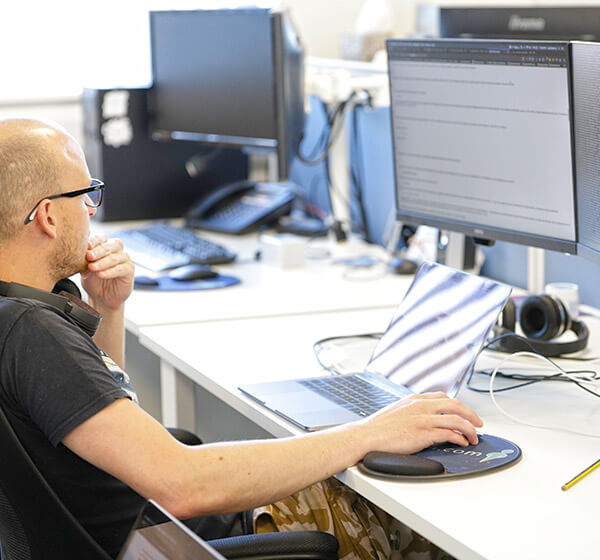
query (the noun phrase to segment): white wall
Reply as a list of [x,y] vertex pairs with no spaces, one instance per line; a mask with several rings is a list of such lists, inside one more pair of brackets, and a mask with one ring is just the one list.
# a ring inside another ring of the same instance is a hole
[[289,8],[292,18],[297,27],[308,54],[310,56],[337,57],[339,50],[339,35],[346,30],[351,30],[363,0],[285,0],[281,2]]
[[[359,12],[364,0],[280,0],[281,4],[288,7],[302,37],[308,56],[338,57],[340,50],[340,37],[345,32],[353,30]],[[531,6],[576,4],[570,0],[547,0],[543,2],[532,0],[442,0],[435,2],[412,0],[388,0],[393,16],[391,26],[395,35],[399,37],[408,36],[415,31],[415,20],[418,6],[427,5],[457,5],[466,6],[489,5],[522,5]],[[55,120],[61,123],[77,137],[81,138],[81,110],[76,104],[64,105],[10,105],[2,104],[0,108],[0,117],[12,115],[31,115]],[[164,7],[163,0],[133,1],[128,10],[119,12],[119,17],[111,18],[111,14],[116,15],[117,0],[110,0],[108,15],[99,6],[97,17],[101,16],[103,31],[100,37],[89,36],[80,43],[81,49],[85,49],[86,41],[100,41],[106,43],[107,39],[114,36],[121,37],[127,36],[120,21],[126,19],[124,13],[141,11],[143,7]],[[110,63],[113,52],[107,47],[115,41],[111,40],[104,51],[103,59]],[[576,5],[600,5],[600,0],[577,0]],[[10,53],[10,60],[13,65],[19,58],[18,49]],[[139,32],[126,39],[141,42]],[[58,7],[77,1],[75,0],[59,0]],[[16,24],[26,30],[25,22],[12,21],[11,25]],[[36,82],[40,87],[39,92],[43,94],[44,79]],[[35,4],[39,1],[45,4],[45,0],[27,0],[27,4]],[[88,65],[87,74],[93,73],[93,65]],[[210,0],[210,5],[219,5],[223,2]],[[57,73],[54,80],[48,82],[57,82],[61,73]],[[188,1],[184,7],[192,7],[193,2]],[[0,5],[0,21],[4,10]],[[201,5],[204,0],[197,0],[196,5]],[[115,28],[110,28],[114,18]],[[9,25],[5,19],[4,25]],[[76,34],[77,39],[82,34]],[[129,76],[131,72],[124,72]]]
[[[339,57],[340,36],[345,32],[352,32],[355,28],[356,20],[364,0],[282,0],[282,4],[289,8],[293,19],[297,26],[309,56],[316,56],[334,58]],[[390,27],[396,36],[404,36],[413,31],[415,18],[415,5],[418,3],[413,0],[387,0],[394,17]]]
[[0,118],[32,118],[48,120],[56,122],[60,124],[68,131],[81,143],[83,142],[83,117],[81,103],[77,100],[48,103],[22,104],[6,104],[0,105]]
[[[342,33],[353,29],[358,14],[363,0],[282,0],[282,4],[290,8],[294,20],[304,41],[308,54],[313,56],[332,57],[339,57],[339,39]],[[600,0],[546,0],[542,1],[530,0],[440,0],[436,1],[402,0],[388,0],[393,14],[392,29],[397,37],[405,37],[414,32],[416,15],[418,6],[436,5],[441,6],[513,6],[576,5],[581,6],[600,5]]]
[[[129,27],[143,19],[140,13],[147,7],[164,8],[166,3],[162,0],[153,0],[145,4],[140,0],[133,0],[126,10],[117,10],[118,0],[109,0],[104,8],[96,7],[93,19],[102,29],[100,36],[86,33],[85,28],[71,34],[68,27],[58,25],[62,15],[77,4],[77,0],[60,0],[51,8],[44,8],[53,14],[51,31],[44,39],[73,47],[78,57],[68,56],[69,65],[60,71],[47,61],[37,56],[20,56],[21,46],[12,51],[10,57],[5,63],[8,69],[18,68],[20,76],[27,75],[34,76],[34,86],[27,89],[23,99],[14,97],[15,88],[0,88],[0,118],[11,116],[28,116],[53,120],[63,125],[79,140],[82,135],[82,118],[80,106],[76,102],[52,104],[46,102],[32,103],[33,97],[44,98],[46,85],[50,87],[49,94],[55,97],[60,89],[64,72],[77,72],[85,77],[85,85],[95,85],[93,78],[115,64],[117,59],[116,49],[123,48],[124,39],[129,45],[126,59],[136,59],[131,51],[137,52],[141,67],[135,73],[130,68],[114,69],[116,83],[102,85],[128,84],[127,76],[132,79],[131,83],[140,83],[139,79],[133,80],[132,76],[145,75],[146,55],[134,47],[142,42],[147,49],[145,37],[141,30],[127,32],[124,27],[129,20]],[[340,36],[345,32],[353,30],[363,0],[281,0],[281,4],[289,8],[302,38],[309,56],[339,57]],[[36,6],[46,5],[45,0],[25,0],[25,5],[15,11],[7,5],[0,5],[0,27],[9,25],[35,32],[44,25],[38,18],[32,20],[35,25],[29,26],[26,21],[30,14],[40,14]],[[414,0],[390,0],[394,15],[394,30],[412,30],[414,19]],[[100,58],[96,51],[87,53],[86,46],[98,41],[103,45]],[[47,75],[43,75],[33,67],[40,59]],[[191,8],[194,2],[177,0],[178,7]],[[206,4],[219,5],[225,3],[205,0]],[[201,5],[203,0],[199,0],[194,4]],[[3,98],[12,100],[2,103]],[[28,68],[28,74],[22,73]]]

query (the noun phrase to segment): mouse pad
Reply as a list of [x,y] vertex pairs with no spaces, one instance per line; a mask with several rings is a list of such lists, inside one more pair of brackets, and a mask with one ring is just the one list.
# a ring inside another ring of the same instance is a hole
[[494,471],[515,464],[522,456],[521,449],[515,444],[507,440],[492,435],[479,435],[479,444],[463,447],[448,443],[439,444],[425,449],[413,455],[405,456],[396,454],[375,452],[368,454],[358,465],[359,470],[365,474],[382,478],[402,480],[426,480],[443,479],[476,475]]
[[134,288],[140,290],[169,291],[208,290],[229,287],[240,283],[240,279],[232,276],[219,275],[214,278],[192,281],[186,281],[184,282],[175,280],[167,276],[161,276],[152,279],[158,283],[154,285],[144,283],[149,279],[145,277],[135,279]]

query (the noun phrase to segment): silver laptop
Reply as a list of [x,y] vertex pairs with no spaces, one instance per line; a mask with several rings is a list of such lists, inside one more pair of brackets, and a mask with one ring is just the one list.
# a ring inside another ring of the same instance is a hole
[[150,499],[138,516],[119,555],[116,560],[226,560],[223,556],[209,546],[199,537],[155,502]]
[[395,313],[387,329],[378,342],[364,372],[355,374],[241,385],[240,390],[269,409],[304,429],[312,431],[356,420],[410,394],[434,391],[443,391],[452,397],[458,392],[506,301],[510,295],[510,287],[492,280],[453,269],[436,263],[424,262],[419,268],[410,287]]

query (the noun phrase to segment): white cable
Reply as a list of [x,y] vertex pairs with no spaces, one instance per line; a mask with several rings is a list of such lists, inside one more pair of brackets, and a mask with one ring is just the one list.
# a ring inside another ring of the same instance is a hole
[[[490,377],[489,388],[490,396],[492,401],[495,406],[503,415],[516,422],[527,426],[545,429],[557,430],[596,438],[600,438],[600,434],[584,432],[562,427],[530,423],[523,420],[509,413],[499,405],[494,394],[493,386],[496,375],[503,365],[510,359],[521,356],[537,358],[548,363],[564,377],[582,382],[579,376],[579,374],[572,374],[564,370],[545,356],[531,352],[521,351],[506,356],[494,369]],[[589,378],[583,382],[590,382]]]

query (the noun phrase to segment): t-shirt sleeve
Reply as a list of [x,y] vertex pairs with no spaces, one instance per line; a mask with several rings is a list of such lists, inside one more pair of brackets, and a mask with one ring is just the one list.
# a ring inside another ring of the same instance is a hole
[[104,363],[100,351],[89,336],[56,312],[37,305],[23,313],[13,327],[7,338],[3,353],[4,366],[9,373],[9,389],[15,401],[43,432],[55,447],[64,437],[83,422],[117,399],[128,397],[127,392],[121,388]]

